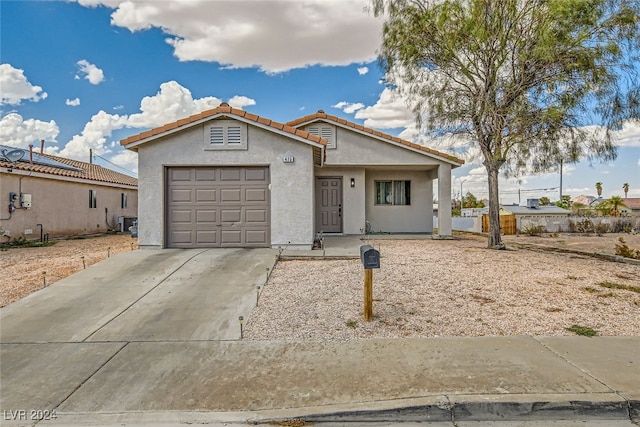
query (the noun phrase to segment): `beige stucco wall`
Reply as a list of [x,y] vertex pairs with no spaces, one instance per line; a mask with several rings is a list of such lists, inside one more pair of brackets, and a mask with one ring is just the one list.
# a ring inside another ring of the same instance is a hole
[[[370,223],[373,232],[395,232],[399,233],[408,232],[415,233],[419,232],[428,233],[433,232],[433,189],[431,180],[428,176],[427,172],[421,171],[367,170],[366,175],[366,218]],[[375,205],[375,181],[385,180],[407,180],[411,181],[410,205],[403,206],[393,205]]]
[[[34,176],[20,171],[9,173],[0,173],[0,219],[0,228],[9,231],[12,238],[40,239],[40,228],[36,224],[42,224],[44,234],[48,233],[51,238],[103,233],[108,231],[107,220],[112,227],[117,228],[117,216],[137,217],[137,191],[128,187],[110,187],[103,184],[72,181],[62,177],[47,177],[43,175]],[[19,198],[15,204],[17,208],[9,218],[8,206],[10,192],[21,193],[32,194],[32,207],[28,209],[19,208],[20,204]],[[97,190],[97,208],[89,208],[89,190]],[[121,209],[121,193],[127,193],[127,209]],[[109,210],[105,220],[105,208]],[[0,237],[3,242],[7,238]]]
[[[270,193],[271,211],[271,242],[273,247],[312,248],[314,233],[313,227],[314,203],[313,195],[314,171],[312,147],[307,144],[252,125],[248,125],[247,134],[247,150],[204,150],[204,123],[139,146],[139,243],[142,248],[159,248],[165,246],[165,206],[164,197],[165,181],[164,172],[166,167],[175,166],[225,166],[242,165],[269,166],[271,189]],[[283,156],[294,156],[294,163],[283,163]]]

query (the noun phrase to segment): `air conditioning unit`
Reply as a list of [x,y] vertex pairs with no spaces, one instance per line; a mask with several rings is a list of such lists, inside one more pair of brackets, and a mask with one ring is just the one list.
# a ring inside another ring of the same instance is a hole
[[129,227],[131,227],[137,219],[137,217],[119,216],[118,217],[118,228],[119,232],[128,233],[129,231]]
[[539,199],[527,199],[527,207],[533,209],[538,209],[539,207]]

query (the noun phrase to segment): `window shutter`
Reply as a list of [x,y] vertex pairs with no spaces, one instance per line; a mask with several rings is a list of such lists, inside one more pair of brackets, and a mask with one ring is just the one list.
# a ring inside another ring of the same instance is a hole
[[308,133],[312,134],[313,135],[320,136],[319,128],[315,127],[313,127],[308,129]]
[[224,127],[220,126],[212,126],[210,129],[210,144],[220,144],[220,145],[224,143]]

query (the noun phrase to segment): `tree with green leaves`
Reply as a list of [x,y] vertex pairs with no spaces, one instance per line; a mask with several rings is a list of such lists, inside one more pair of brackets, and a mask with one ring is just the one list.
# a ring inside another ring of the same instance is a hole
[[624,183],[622,189],[623,187],[624,195],[625,193],[625,198],[627,198],[627,196],[629,189],[629,185],[628,183]]
[[484,207],[484,203],[482,201],[478,201],[477,197],[470,192],[467,192],[465,196],[462,199],[462,207],[465,208],[482,208]]
[[602,185],[603,185],[602,182],[596,182],[595,186],[597,194],[599,198],[601,197],[603,188]]
[[540,197],[539,200],[540,205],[545,206],[551,205],[551,200],[548,198],[550,197],[542,196],[544,197]]
[[619,216],[620,214],[618,207],[625,206],[623,199],[619,196],[613,196],[608,199],[602,202],[598,205],[598,209],[604,212],[614,216]]
[[[500,172],[516,175],[524,171],[537,172],[555,170],[561,162],[575,162],[586,157],[614,160],[617,154],[611,131],[619,129],[626,120],[640,116],[640,79],[635,78],[640,42],[640,7],[636,0],[371,0],[373,14],[385,19],[379,59],[390,83],[395,85],[416,115],[417,123],[429,136],[462,136],[479,148],[488,177],[490,229],[488,243],[491,248],[503,248],[500,231],[498,178]],[[586,126],[601,123],[598,133]]]

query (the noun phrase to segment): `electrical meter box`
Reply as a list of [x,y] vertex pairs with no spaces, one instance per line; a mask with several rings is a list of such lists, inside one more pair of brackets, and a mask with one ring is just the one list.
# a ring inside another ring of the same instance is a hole
[[20,196],[20,203],[22,208],[31,208],[32,202],[32,195],[27,193],[22,193]]

